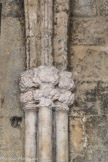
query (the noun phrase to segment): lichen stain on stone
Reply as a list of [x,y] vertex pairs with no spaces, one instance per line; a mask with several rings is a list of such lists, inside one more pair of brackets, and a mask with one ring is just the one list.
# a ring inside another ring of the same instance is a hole
[[4,102],[4,98],[2,94],[0,94],[0,107],[1,109]]
[[[97,110],[97,112],[100,116],[100,113],[105,115],[107,113],[108,103],[108,96],[107,92],[108,88],[107,84],[104,83],[100,81],[98,81],[95,87],[93,88],[95,89],[89,90],[86,92],[86,101],[88,102],[92,102],[94,106]],[[101,106],[96,107],[95,103],[98,102],[99,103],[97,104]],[[99,109],[100,107],[100,111]]]
[[11,126],[15,128],[20,128],[20,125],[22,121],[22,117],[19,117],[15,116],[10,118]]
[[14,0],[16,1],[13,0],[12,1],[7,3],[5,7],[6,7],[4,13],[3,11],[3,16],[9,17],[20,18],[22,16],[24,16],[23,10],[24,8],[24,1],[22,0]]
[[71,127],[73,127],[72,130],[73,144],[77,149],[83,147],[84,147],[85,143],[84,134],[85,134],[84,129],[83,122],[79,117],[79,120],[78,118],[76,122],[75,120],[75,124]]

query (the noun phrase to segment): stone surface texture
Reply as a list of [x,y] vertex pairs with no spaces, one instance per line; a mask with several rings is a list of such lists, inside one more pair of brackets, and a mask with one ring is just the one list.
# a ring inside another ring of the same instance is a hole
[[23,145],[24,137],[24,116],[20,106],[19,97],[19,91],[18,82],[21,72],[25,70],[25,54],[24,27],[24,15],[23,4],[23,0],[0,0],[0,4],[2,5],[1,10],[1,23],[0,44],[0,161],[12,162],[13,160],[17,162],[22,161],[21,159],[24,157],[24,143]]
[[36,127],[37,123],[37,113],[35,109],[34,110],[30,110],[29,112],[29,110],[25,112],[25,145],[24,149],[25,155],[25,162],[31,162],[29,161],[36,162],[37,158],[37,147],[36,149],[37,140],[36,135],[37,137],[37,131]]
[[21,96],[20,100],[22,104],[22,106],[26,111],[26,109],[30,109],[34,107],[44,107],[55,108],[57,107],[58,112],[60,107],[60,109],[69,109],[68,107],[72,105],[74,100],[74,96],[71,91],[74,89],[74,84],[73,77],[71,72],[63,71],[62,72],[58,71],[55,67],[51,66],[39,66],[39,67],[32,70],[28,70],[22,73],[19,85],[21,92]]
[[52,42],[53,36],[53,0],[41,0],[40,3],[40,27],[41,43],[41,50],[40,48],[41,54],[41,65],[52,65],[53,63],[53,55],[52,57],[53,51],[53,40]]
[[53,40],[54,50],[54,64],[58,69],[62,70],[66,70],[68,66],[68,38],[69,16],[69,2],[70,4],[69,0],[55,0],[54,3],[54,36]]
[[108,118],[108,62],[107,64],[108,56],[108,1],[106,0],[71,0],[70,3],[71,8],[70,19],[70,39],[69,46],[70,50],[69,59],[69,69],[72,70],[75,81],[75,85],[76,87],[74,92],[75,94],[75,101],[73,106],[71,109],[69,117],[70,137],[70,162],[108,162],[108,123],[107,125]]
[[52,65],[53,61],[53,57],[52,56],[53,50],[52,46],[53,42],[52,43],[53,31],[53,1],[47,0],[46,1],[42,0],[41,1],[35,0],[24,0],[25,19],[26,31],[26,59],[27,69],[36,67],[41,64],[42,65]]
[[67,111],[65,111],[61,110],[61,111],[56,112],[56,162],[68,162],[69,160],[69,140],[68,135],[69,137],[68,128],[68,115]]
[[27,69],[35,67],[38,65],[40,53],[40,31],[39,26],[40,28],[40,23],[39,18],[40,18],[39,14],[39,10],[38,5],[39,7],[39,2],[36,0],[37,1],[31,0],[23,0],[24,2],[24,7],[25,19],[25,23],[26,29],[25,27],[26,41],[26,63]]
[[[70,0],[70,19],[68,25],[69,31],[68,35],[69,37],[68,44],[69,48],[68,53],[68,62],[65,62],[64,55],[65,50],[61,52],[62,41],[56,41],[57,39],[61,39],[62,27],[64,23],[59,24],[56,20],[57,15],[61,15],[60,10],[64,14],[62,15],[63,19],[69,11],[62,8],[67,8],[66,4],[66,0],[59,1],[55,0],[54,3],[54,17],[55,21],[54,36],[55,41],[53,42],[54,48],[54,64],[59,69],[65,69],[68,64],[68,70],[73,72],[76,87],[74,91],[75,95],[75,102],[70,111],[69,116],[69,148],[70,154],[69,162],[108,162],[108,60],[108,0]],[[9,158],[17,159],[16,162],[22,162],[21,158],[24,157],[24,121],[23,112],[19,103],[19,98],[18,79],[22,71],[24,71],[26,67],[25,43],[24,14],[24,7],[23,0],[0,0],[0,5],[1,21],[0,46],[0,157],[2,162],[4,158]],[[39,0],[35,1],[37,9],[31,3],[30,7],[38,13],[35,16],[36,21],[35,38],[28,36],[28,41],[36,45],[36,49],[30,49],[35,51],[30,53],[32,54],[30,68],[34,68],[41,64],[40,43],[40,5]],[[56,10],[56,6],[59,6],[59,10]],[[6,162],[11,162],[13,161],[8,159]],[[29,1],[29,3],[33,1]],[[65,30],[67,30],[67,26]],[[65,46],[67,50],[67,46]]]

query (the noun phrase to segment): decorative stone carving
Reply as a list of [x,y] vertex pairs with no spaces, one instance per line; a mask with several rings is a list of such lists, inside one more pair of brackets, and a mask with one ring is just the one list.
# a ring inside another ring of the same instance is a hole
[[68,32],[69,26],[69,20],[70,10],[69,12],[70,7],[69,4],[70,4],[69,0],[55,0],[54,3],[54,39],[53,37],[54,41],[54,59],[55,65],[58,69],[62,70],[66,70],[68,65],[68,38],[69,30]]
[[43,106],[45,107],[56,108],[56,110],[62,110],[60,109],[67,110],[70,108],[67,108],[73,104],[74,96],[71,91],[73,90],[74,86],[73,77],[71,72],[67,72],[67,71],[60,72],[53,66],[41,66],[37,68],[34,68],[36,69],[26,71],[22,73],[20,83],[21,97],[20,99],[23,106],[23,109],[29,109],[38,108]]
[[41,53],[41,64],[44,65],[52,65],[53,63],[53,55],[52,57],[53,51],[53,26],[54,28],[53,23],[53,0],[41,0],[40,3],[40,21],[41,19],[40,23],[40,27],[41,39],[41,49],[40,47]]
[[25,32],[26,36],[26,61],[27,69],[32,68],[37,66],[38,62],[38,54],[40,54],[39,48],[37,44],[38,40],[40,37],[39,30],[38,13],[39,8],[39,4],[38,4],[39,2],[35,0],[24,0],[24,4],[25,18],[25,26],[26,34]]
[[58,87],[60,95],[60,97],[58,99],[59,102],[58,103],[56,106],[56,110],[69,110],[69,106],[71,106],[73,104],[74,100],[74,94],[72,94],[72,91],[74,88],[75,87],[72,74],[71,72],[63,71],[59,73],[59,82]]

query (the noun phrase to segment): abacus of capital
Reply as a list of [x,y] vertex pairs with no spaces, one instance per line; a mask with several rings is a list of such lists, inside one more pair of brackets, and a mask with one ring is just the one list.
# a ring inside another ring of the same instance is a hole
[[[21,100],[22,106],[25,112],[25,159],[34,159],[38,158],[38,162],[52,162],[53,160],[52,139],[52,111],[54,108],[57,112],[56,121],[56,161],[59,162],[61,161],[68,162],[68,114],[69,106],[73,105],[74,98],[74,94],[73,96],[72,91],[74,87],[73,77],[71,72],[63,71],[61,72],[57,70],[54,66],[41,66],[32,70],[28,70],[22,73],[20,81]],[[36,128],[36,124],[38,121],[38,129]],[[36,138],[36,132],[38,132],[38,138]],[[38,119],[37,116],[37,111],[39,112],[38,115]],[[62,110],[62,114],[60,113]]]

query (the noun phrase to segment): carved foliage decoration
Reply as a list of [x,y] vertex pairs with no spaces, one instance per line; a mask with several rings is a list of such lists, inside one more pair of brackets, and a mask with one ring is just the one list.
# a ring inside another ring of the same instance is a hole
[[72,92],[73,88],[74,90],[74,85],[72,73],[71,72],[63,71],[59,71],[53,66],[41,66],[32,70],[28,70],[24,72],[21,74],[20,83],[20,87],[21,95],[20,99],[24,109],[33,109],[35,108],[44,106],[45,107],[54,108],[58,110],[63,109],[67,110],[69,109],[68,107],[72,105],[74,100],[74,95]]

